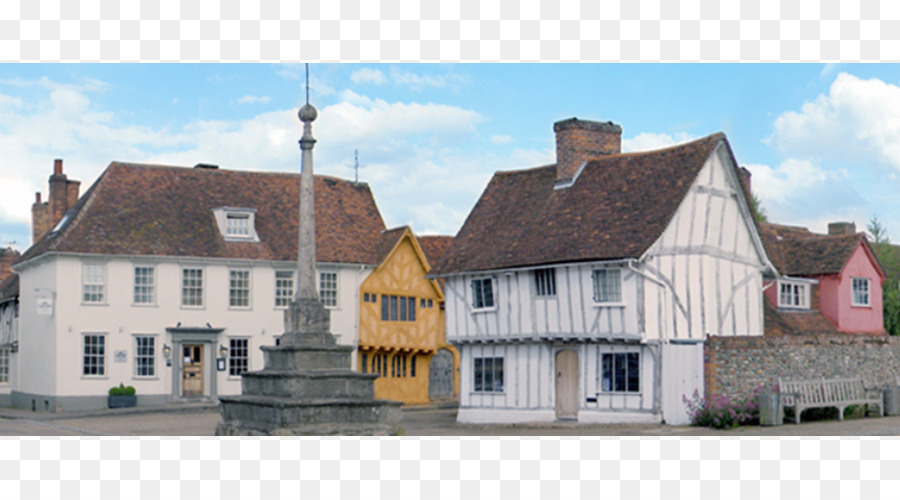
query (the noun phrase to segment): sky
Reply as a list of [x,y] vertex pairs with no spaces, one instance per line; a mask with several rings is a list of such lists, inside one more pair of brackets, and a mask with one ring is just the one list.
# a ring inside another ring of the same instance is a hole
[[[409,224],[417,234],[456,234],[494,172],[555,163],[554,122],[572,117],[617,123],[623,127],[623,151],[652,150],[724,131],[739,164],[751,170],[753,189],[770,221],[826,232],[828,221],[852,221],[863,231],[873,216],[881,220],[896,243],[900,236],[900,65],[696,64],[310,64],[310,101],[320,113],[313,125],[315,173],[354,179],[354,153],[358,151],[360,180],[369,184],[388,228]],[[189,166],[210,162],[224,169],[299,172],[301,124],[296,113],[305,100],[305,65],[227,64],[193,65],[36,65],[0,64],[0,246],[25,250],[31,243],[30,214],[36,191],[46,198],[54,158],[62,158],[68,178],[82,181],[82,194],[113,161]]]

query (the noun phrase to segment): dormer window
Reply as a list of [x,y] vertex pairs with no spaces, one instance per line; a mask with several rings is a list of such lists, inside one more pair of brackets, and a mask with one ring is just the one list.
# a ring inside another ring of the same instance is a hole
[[239,208],[223,207],[214,209],[214,215],[220,231],[226,241],[249,241],[258,242],[259,240],[255,230],[255,218],[256,210],[249,208]]
[[250,233],[250,225],[249,223],[250,215],[246,213],[226,213],[226,236],[239,237],[248,237]]
[[810,309],[810,304],[809,300],[810,296],[810,284],[802,282],[779,281],[778,306],[782,308],[803,309]]

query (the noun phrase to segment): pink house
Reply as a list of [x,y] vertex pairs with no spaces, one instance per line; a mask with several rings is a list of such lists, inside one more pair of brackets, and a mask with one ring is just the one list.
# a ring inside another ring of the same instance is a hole
[[883,319],[882,292],[885,275],[864,234],[855,232],[855,223],[831,223],[828,235],[812,233],[807,228],[769,224],[760,224],[760,231],[768,254],[782,276],[777,281],[765,283],[765,293],[769,309],[766,316],[766,334],[841,332],[850,333],[885,334]]

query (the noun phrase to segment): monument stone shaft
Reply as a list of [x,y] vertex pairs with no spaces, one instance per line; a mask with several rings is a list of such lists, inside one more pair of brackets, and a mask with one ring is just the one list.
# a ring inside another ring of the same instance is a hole
[[264,370],[244,373],[241,382],[242,392],[241,396],[223,396],[219,397],[222,419],[216,429],[216,435],[372,435],[395,434],[400,431],[400,403],[374,399],[374,381],[377,375],[360,373],[350,369],[353,347],[337,345],[334,337],[330,332],[330,315],[321,302],[316,291],[314,181],[312,150],[316,142],[312,134],[312,122],[318,117],[315,108],[307,103],[300,109],[299,117],[304,126],[301,141],[301,179],[299,209],[297,287],[294,299],[285,312],[285,331],[276,346],[263,346]]

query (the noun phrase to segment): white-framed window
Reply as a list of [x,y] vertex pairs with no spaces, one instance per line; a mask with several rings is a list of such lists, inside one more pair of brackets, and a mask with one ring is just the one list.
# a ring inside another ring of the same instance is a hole
[[809,309],[810,305],[810,286],[806,283],[798,283],[779,281],[778,303],[779,307]]
[[640,356],[638,352],[624,352],[622,353],[603,353],[601,367],[601,388],[602,392],[636,393],[640,391]]
[[105,302],[105,264],[99,263],[82,263],[82,281],[83,285],[82,302],[88,304],[101,304]]
[[255,230],[255,218],[257,210],[253,208],[220,207],[212,210],[220,233],[226,241],[259,241],[258,237]]
[[151,305],[155,303],[155,268],[147,266],[134,266],[134,293],[133,298],[134,304]]
[[228,372],[229,376],[239,376],[249,370],[249,338],[229,338]]
[[472,307],[475,309],[489,309],[494,307],[495,305],[493,289],[493,278],[476,278],[471,280],[472,294],[473,298]]
[[235,237],[241,237],[245,238],[250,237],[250,214],[246,213],[235,212],[235,213],[226,213],[226,236]]
[[275,307],[287,307],[293,298],[294,288],[294,272],[290,271],[275,271]]
[[135,345],[134,364],[136,377],[153,377],[156,375],[155,370],[155,336],[135,336]]
[[555,268],[546,268],[544,269],[538,269],[534,271],[535,284],[537,296],[556,296],[556,287]]
[[473,371],[474,381],[474,392],[492,392],[494,393],[503,392],[504,372],[504,357],[476,357],[473,361],[474,367]]
[[855,306],[867,307],[871,306],[870,297],[870,279],[861,277],[852,277],[852,305]]
[[592,271],[593,291],[593,299],[595,303],[622,303],[622,278],[620,269],[604,268],[606,269],[596,269]]
[[337,278],[337,273],[333,272],[321,272],[319,275],[320,279],[319,284],[319,288],[320,300],[325,307],[335,308],[337,305],[338,283]]
[[199,268],[182,268],[182,306],[191,307],[202,307],[204,302],[203,299],[203,269]]
[[0,384],[7,384],[11,381],[9,379],[10,363],[9,359],[10,357],[10,349],[0,347]]
[[229,275],[229,306],[234,307],[247,308],[250,304],[249,300],[250,296],[250,270],[230,270]]
[[82,375],[87,376],[105,376],[105,350],[106,352],[105,334],[86,334],[82,336],[83,341],[82,346]]

